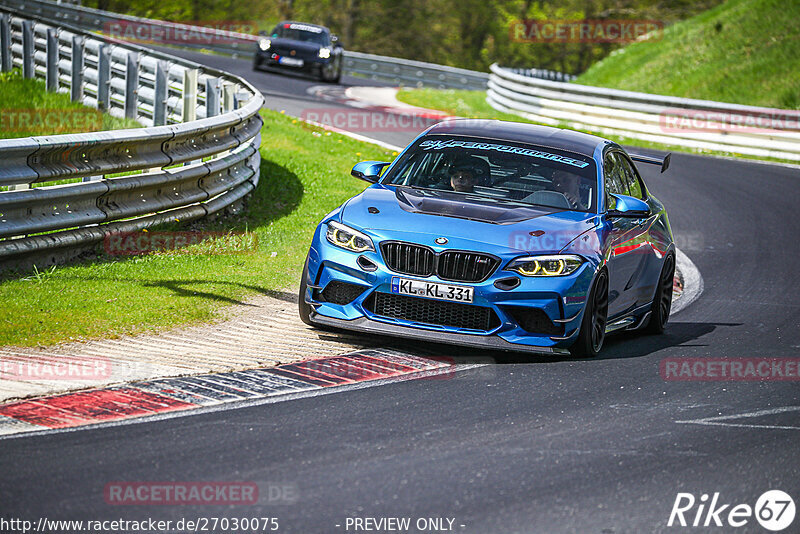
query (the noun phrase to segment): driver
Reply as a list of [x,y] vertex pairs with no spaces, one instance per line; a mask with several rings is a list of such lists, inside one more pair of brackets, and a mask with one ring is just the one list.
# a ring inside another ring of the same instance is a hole
[[475,175],[474,170],[469,164],[461,164],[453,166],[450,170],[450,184],[453,190],[457,192],[473,193],[475,182]]
[[554,190],[563,194],[567,199],[573,208],[583,208],[580,191],[580,180],[578,176],[563,170],[557,170],[553,173],[552,184]]

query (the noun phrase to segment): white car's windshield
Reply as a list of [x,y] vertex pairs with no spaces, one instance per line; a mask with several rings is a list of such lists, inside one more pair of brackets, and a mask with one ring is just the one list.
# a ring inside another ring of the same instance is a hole
[[591,157],[555,149],[500,141],[435,135],[422,138],[410,149],[384,179],[382,183],[425,189],[456,192],[486,198],[574,211],[596,212],[596,196],[597,177],[595,163]]

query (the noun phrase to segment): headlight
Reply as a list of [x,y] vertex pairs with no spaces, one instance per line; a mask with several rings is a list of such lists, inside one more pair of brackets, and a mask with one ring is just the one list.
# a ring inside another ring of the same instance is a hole
[[259,42],[259,48],[264,51],[267,51],[270,47],[272,42],[268,39],[260,39]]
[[363,252],[369,250],[375,250],[371,239],[366,235],[345,225],[332,221],[327,224],[327,229],[326,236],[329,242],[341,248],[355,252]]
[[331,54],[331,50],[328,47],[324,47],[320,49],[318,54],[320,58],[324,59],[329,58]]
[[556,276],[564,276],[573,273],[585,261],[580,256],[574,255],[550,255],[548,256],[532,256],[520,258],[513,260],[506,269],[515,271],[524,276],[537,276],[541,277]]

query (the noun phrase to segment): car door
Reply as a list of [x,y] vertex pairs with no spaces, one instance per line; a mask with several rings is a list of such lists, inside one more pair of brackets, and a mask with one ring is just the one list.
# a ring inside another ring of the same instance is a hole
[[[646,224],[640,219],[610,216],[606,213],[607,236],[605,250],[609,276],[609,319],[624,314],[636,307],[639,295],[637,282],[641,276],[646,256],[640,249],[646,246]],[[604,157],[603,173],[604,177],[606,210],[614,210],[616,203],[612,193],[629,195],[631,187],[631,176],[626,168],[626,159],[619,151],[609,150]]]
[[[638,267],[631,279],[626,283],[631,287],[627,290],[633,293],[635,307],[650,303],[653,297],[657,281],[660,274],[661,254],[657,255],[653,244],[655,240],[650,234],[650,230],[657,216],[654,214],[649,217],[634,220],[637,224],[635,237],[628,243],[631,253],[639,257]],[[647,197],[647,191],[635,166],[625,153],[615,152],[616,156],[623,172],[629,196],[646,201],[653,208]]]

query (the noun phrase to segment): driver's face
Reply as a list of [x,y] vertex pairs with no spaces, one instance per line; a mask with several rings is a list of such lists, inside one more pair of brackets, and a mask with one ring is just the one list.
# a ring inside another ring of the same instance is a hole
[[578,180],[572,175],[568,173],[562,172],[557,172],[552,181],[553,186],[559,191],[570,192],[576,191],[578,188]]
[[463,192],[472,192],[474,184],[474,177],[471,172],[464,170],[460,170],[454,172],[451,176],[451,185],[454,191]]

